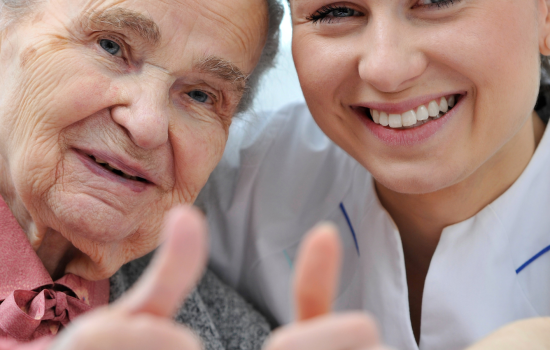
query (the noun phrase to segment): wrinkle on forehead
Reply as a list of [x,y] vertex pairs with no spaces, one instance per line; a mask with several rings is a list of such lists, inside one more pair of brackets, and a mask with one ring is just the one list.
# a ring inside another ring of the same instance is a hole
[[[240,0],[226,2],[226,0],[218,0],[205,3],[200,3],[201,10],[205,12],[204,17],[213,23],[212,25],[220,28],[224,28],[236,41],[242,50],[247,52],[252,55],[260,53],[267,37],[269,17],[267,5],[267,1],[263,0],[248,0],[244,1]],[[250,45],[262,44],[256,48]],[[242,8],[235,9],[236,3]]]

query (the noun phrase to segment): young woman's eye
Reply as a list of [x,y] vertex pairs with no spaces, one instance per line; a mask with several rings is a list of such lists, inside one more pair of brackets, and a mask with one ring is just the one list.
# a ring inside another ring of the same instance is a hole
[[114,56],[121,57],[122,55],[122,50],[121,46],[114,41],[113,40],[105,39],[101,39],[99,42],[100,45],[105,51]]
[[201,103],[211,103],[211,97],[206,93],[202,91],[198,90],[194,90],[188,93],[189,98],[190,97],[194,100]]
[[342,6],[329,5],[324,7],[317,11],[313,14],[307,17],[307,21],[308,20],[314,23],[319,22],[327,22],[329,23],[335,20],[350,17],[362,16],[363,14],[356,10],[352,9],[348,7]]
[[447,7],[452,5],[456,2],[458,2],[461,0],[420,0],[416,3],[415,7],[439,7],[437,8],[443,7]]

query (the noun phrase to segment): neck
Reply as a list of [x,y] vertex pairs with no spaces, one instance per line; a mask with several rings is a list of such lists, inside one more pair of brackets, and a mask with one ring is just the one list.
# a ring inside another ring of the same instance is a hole
[[27,209],[14,187],[9,170],[1,156],[0,158],[0,194],[10,209],[13,215],[25,233],[30,243],[52,278],[55,280],[64,275],[65,267],[74,255],[75,249],[72,244],[68,241],[59,233],[37,224]]
[[393,218],[399,230],[403,247],[409,298],[409,307],[412,329],[418,343],[420,339],[423,292],[425,281],[429,267],[444,228],[472,217],[505,192],[519,177],[531,159],[544,131],[544,125],[534,112],[533,117],[529,119],[518,133],[496,154],[473,174],[463,181],[444,189],[431,193],[416,195],[396,193],[377,183],[377,189],[381,203]]
[[394,192],[377,183],[378,194],[383,205],[394,220],[399,230],[402,239],[405,256],[408,261],[422,270],[427,270],[444,228],[472,217],[501,195],[516,181],[527,166],[544,132],[544,125],[534,112],[533,117],[529,119],[518,133],[496,154],[473,174],[466,179],[454,185],[436,192],[424,194],[404,194]]
[[49,230],[45,235],[43,240],[36,252],[47,270],[54,281],[65,275],[65,270],[69,262],[74,258],[77,251],[72,244],[59,233],[51,230]]

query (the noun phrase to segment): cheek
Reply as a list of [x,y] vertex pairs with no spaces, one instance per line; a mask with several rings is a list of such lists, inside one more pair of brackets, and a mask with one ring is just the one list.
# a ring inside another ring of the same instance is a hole
[[482,116],[486,119],[491,118],[498,118],[500,123],[518,123],[513,117],[504,120],[503,116],[510,115],[522,119],[529,115],[536,101],[540,76],[540,66],[535,12],[532,7],[515,1],[494,2],[494,6],[485,6],[468,15],[464,20],[459,20],[456,24],[426,39],[439,48],[436,52],[430,53],[433,57],[472,82],[475,90],[476,103],[474,116]]
[[97,67],[87,61],[77,50],[45,48],[35,48],[23,55],[22,68],[13,89],[8,92],[10,99],[8,106],[4,106],[4,111],[8,111],[3,117],[9,121],[10,129],[8,140],[8,153],[6,157],[16,180],[19,193],[26,202],[38,203],[36,196],[43,194],[59,180],[58,170],[63,160],[63,154],[66,149],[63,136],[68,127],[111,105],[115,92],[107,78],[102,75]]
[[310,33],[301,33],[306,31],[299,28],[295,30],[293,38],[293,52],[294,60],[302,89],[307,100],[317,103],[325,103],[328,105],[333,99],[336,87],[347,77],[344,71],[352,60],[351,53],[346,52],[344,39],[325,39],[314,34]]
[[175,202],[182,204],[190,204],[194,202],[198,194],[206,182],[211,173],[222,157],[227,139],[227,130],[219,123],[194,120],[187,119],[176,124],[171,132],[171,139],[173,147],[175,165],[176,181],[174,188]]
[[462,149],[468,152],[464,155],[467,168],[475,168],[496,152],[518,132],[533,110],[538,94],[540,75],[540,67],[535,12],[532,7],[511,0],[486,7],[486,11],[476,11],[475,16],[469,16],[468,21],[460,24],[460,28],[451,28],[454,33],[460,30],[461,35],[456,36],[456,40],[444,42],[444,36],[439,37],[440,45],[446,49],[437,51],[448,56],[441,58],[440,62],[448,62],[448,66],[470,81],[473,86],[473,101],[471,119],[463,120],[464,128],[469,134]]
[[342,116],[348,112],[343,106],[361,92],[361,80],[358,73],[358,56],[360,52],[357,48],[357,41],[353,36],[334,38],[327,38],[310,33],[305,29],[297,28],[294,33],[293,40],[293,56],[302,90],[308,106],[318,125],[334,140],[341,140],[347,142],[346,128],[342,123],[350,120]]

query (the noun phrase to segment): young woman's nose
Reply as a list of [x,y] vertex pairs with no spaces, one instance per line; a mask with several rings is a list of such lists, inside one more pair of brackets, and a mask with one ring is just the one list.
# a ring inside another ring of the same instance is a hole
[[422,51],[415,47],[414,37],[409,35],[406,26],[396,20],[386,19],[378,20],[374,19],[370,27],[363,33],[361,41],[365,44],[361,48],[359,67],[359,74],[362,80],[367,82],[381,92],[391,93],[400,91],[408,87],[408,83],[412,82],[424,72],[428,64],[427,60]]
[[168,140],[170,117],[170,104],[167,84],[157,81],[156,83],[144,82],[135,85],[127,91],[127,104],[113,108],[111,112],[114,121],[126,129],[129,136],[136,145],[144,149],[154,149],[165,144]]

